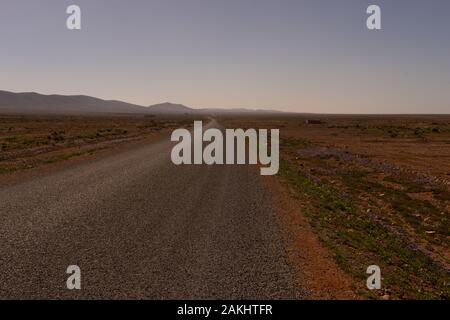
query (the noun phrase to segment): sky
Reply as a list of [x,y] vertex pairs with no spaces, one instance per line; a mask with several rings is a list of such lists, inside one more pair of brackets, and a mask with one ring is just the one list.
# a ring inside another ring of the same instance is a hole
[[[166,102],[180,103],[196,108],[256,108],[300,112],[335,113],[450,113],[450,0],[182,0],[0,0],[0,90],[49,94],[84,94],[107,99],[114,99],[144,105]],[[382,30],[372,31],[366,28],[367,8],[371,3],[381,6]],[[66,8],[73,4],[79,5],[82,13],[82,30],[66,29]]]

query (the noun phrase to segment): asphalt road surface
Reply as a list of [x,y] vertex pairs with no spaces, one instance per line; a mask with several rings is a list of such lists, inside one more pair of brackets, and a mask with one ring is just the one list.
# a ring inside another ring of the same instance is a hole
[[[76,299],[80,298],[165,299],[290,299],[301,298],[303,291],[295,285],[294,277],[287,263],[281,237],[267,192],[262,185],[258,167],[242,165],[215,166],[199,165],[173,165],[170,159],[170,152],[173,145],[167,138],[157,142],[68,167],[10,186],[0,188],[0,299],[25,298]],[[66,289],[67,267],[75,264],[81,268],[81,290]]]

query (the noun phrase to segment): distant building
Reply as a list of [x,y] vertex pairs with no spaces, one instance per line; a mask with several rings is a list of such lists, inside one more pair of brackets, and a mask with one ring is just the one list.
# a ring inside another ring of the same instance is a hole
[[305,123],[308,124],[322,124],[322,121],[320,120],[306,120]]

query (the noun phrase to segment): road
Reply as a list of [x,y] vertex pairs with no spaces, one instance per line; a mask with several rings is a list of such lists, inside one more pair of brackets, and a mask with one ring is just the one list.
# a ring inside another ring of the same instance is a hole
[[[94,160],[73,165],[0,189],[0,299],[11,298],[77,299],[82,298],[125,299],[289,299],[302,297],[304,291],[295,284],[293,273],[286,262],[285,251],[269,197],[261,181],[258,168],[244,165],[212,166],[173,165],[170,159],[172,144],[168,138]],[[66,289],[67,267],[75,264],[81,268],[81,290]]]

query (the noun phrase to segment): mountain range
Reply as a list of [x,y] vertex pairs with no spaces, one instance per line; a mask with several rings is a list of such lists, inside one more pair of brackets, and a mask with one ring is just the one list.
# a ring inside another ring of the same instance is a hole
[[29,114],[101,114],[105,113],[112,114],[167,114],[171,115],[178,114],[210,114],[233,113],[251,113],[258,112],[273,113],[278,111],[257,110],[247,109],[194,109],[181,104],[175,104],[167,102],[149,106],[143,106],[115,100],[106,100],[84,95],[46,95],[33,92],[16,93],[7,91],[0,91],[0,113]]

